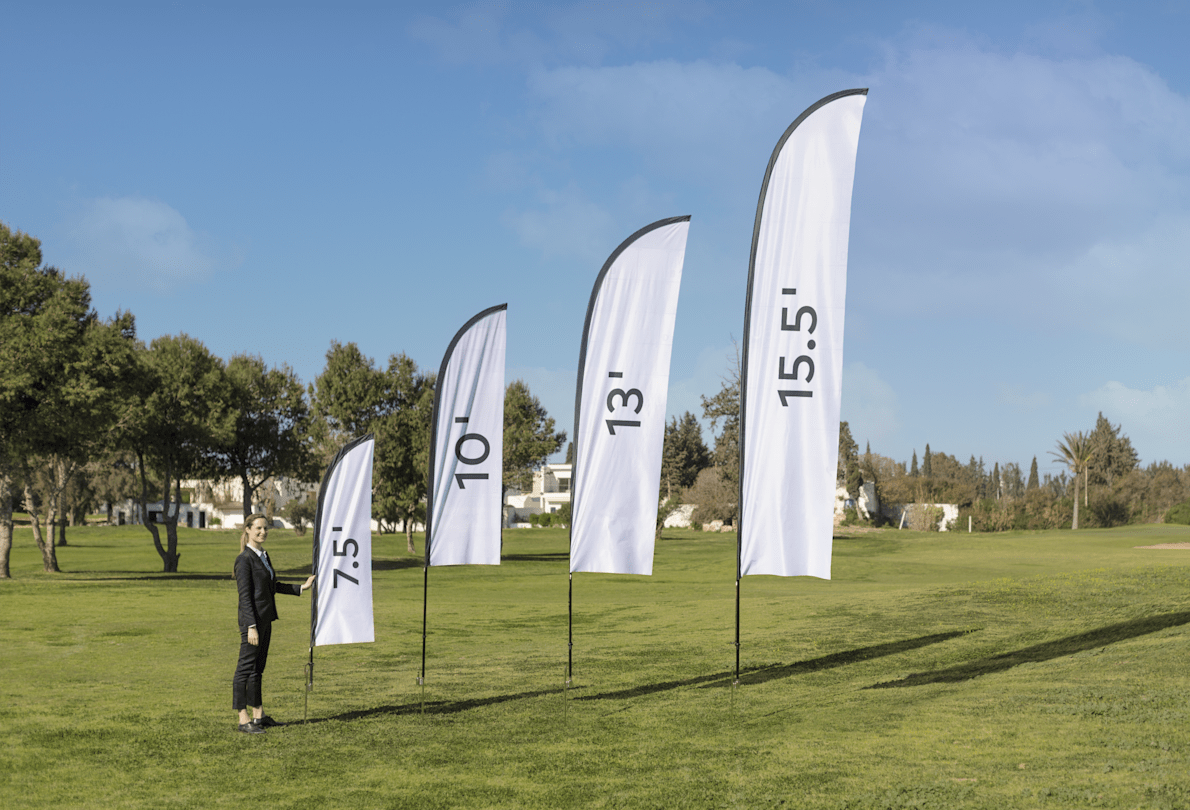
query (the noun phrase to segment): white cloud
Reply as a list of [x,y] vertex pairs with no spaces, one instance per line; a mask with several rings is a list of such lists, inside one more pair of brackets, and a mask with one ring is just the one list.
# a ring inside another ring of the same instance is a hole
[[1085,319],[1085,313],[1093,312],[1097,315],[1090,320],[1097,331],[1127,343],[1159,346],[1185,342],[1186,328],[1180,308],[1190,297],[1190,274],[1187,269],[1190,252],[1190,212],[1176,212],[1155,218],[1149,227],[1124,237],[1097,242],[1060,274],[1063,289],[1069,292],[1068,322]]
[[602,0],[598,3],[534,4],[518,8],[510,3],[486,0],[467,4],[460,10],[447,12],[441,16],[421,16],[408,28],[412,37],[431,46],[444,61],[455,64],[500,65],[531,65],[553,62],[597,64],[618,47],[638,45],[668,36],[668,28],[675,22],[702,19],[711,13],[709,3],[698,0],[655,0],[646,4],[633,0]]
[[1148,326],[1137,338],[1152,339],[1153,326],[1174,321],[1172,303],[1133,307],[1131,298],[1187,286],[1183,260],[1190,204],[1190,100],[1174,91],[1147,66],[1118,55],[1055,60],[1025,53],[1001,53],[961,42],[894,51],[873,76],[861,142],[852,237],[852,261],[867,269],[883,303],[912,314],[971,306],[1031,325],[1062,326],[1112,334],[1120,318],[1085,318],[1088,309],[1118,310],[1124,294],[1132,324]]
[[523,245],[540,250],[546,258],[571,257],[593,262],[609,253],[619,241],[614,241],[616,230],[614,218],[608,211],[588,198],[576,187],[572,185],[560,191],[541,189],[537,195],[537,206],[528,210],[506,211],[502,218],[505,225],[513,231]]
[[163,292],[179,285],[203,281],[222,264],[209,240],[196,233],[178,211],[163,202],[137,197],[95,199],[86,202],[69,230],[72,257],[70,266],[79,268],[92,282],[121,287],[145,286]]
[[450,63],[490,65],[517,59],[517,53],[536,54],[541,50],[540,39],[528,32],[511,35],[503,30],[509,4],[497,2],[480,2],[469,5],[449,19],[427,16],[417,19],[409,28],[412,37],[434,47],[442,59]]
[[534,72],[529,79],[529,91],[540,101],[538,119],[544,141],[555,148],[577,145],[627,149],[648,160],[650,167],[698,184],[719,184],[744,179],[749,190],[758,188],[762,171],[754,166],[757,154],[766,158],[784,129],[809,102],[850,80],[840,74],[819,72],[792,80],[763,67],[746,68],[735,64],[665,60],[610,67],[565,67]]
[[532,72],[527,83],[537,106],[531,115],[538,127],[534,152],[500,157],[489,162],[488,177],[508,188],[523,184],[528,176],[540,187],[537,206],[506,214],[504,219],[525,244],[540,247],[550,256],[574,255],[596,261],[640,225],[675,213],[693,213],[689,189],[696,186],[715,205],[745,211],[754,206],[766,159],[780,135],[817,89],[834,89],[835,81],[815,74],[810,90],[767,69],[699,61],[687,63],[668,60],[611,67],[566,67]]
[[892,443],[902,426],[897,411],[898,398],[892,386],[884,380],[878,372],[861,362],[845,363],[843,374],[843,399],[840,418],[848,422],[853,437],[861,444],[870,441],[878,446]]
[[[852,236],[852,264],[873,287],[872,299],[912,316],[964,307],[1002,313],[1005,320],[1044,329],[1059,326],[1115,335],[1123,330],[1140,343],[1166,339],[1178,319],[1172,307],[1190,284],[1184,269],[1190,230],[1190,102],[1145,65],[1126,57],[1107,55],[1053,58],[1022,52],[1001,52],[950,34],[925,42],[887,44],[887,58],[865,77],[811,68],[790,75],[726,62],[662,60],[615,66],[575,66],[535,70],[528,78],[544,154],[569,156],[576,165],[606,166],[601,150],[614,151],[622,171],[647,163],[652,183],[709,187],[719,202],[730,198],[733,209],[753,201],[765,160],[781,132],[798,112],[829,91],[860,84],[872,87],[860,142]],[[600,178],[564,169],[569,195],[593,192]],[[1118,309],[1129,304],[1128,318],[1087,319],[1080,314],[1092,308]],[[524,223],[549,232],[548,221]]]
[[1053,398],[1049,393],[1037,391],[1031,392],[1025,391],[1022,386],[999,383],[997,386],[998,400],[1002,403],[1018,410],[1026,412],[1036,412],[1049,407],[1053,402]]
[[1190,376],[1168,385],[1160,385],[1148,390],[1131,389],[1119,382],[1111,381],[1096,390],[1079,396],[1079,404],[1086,409],[1100,411],[1111,421],[1120,425],[1144,462],[1168,460],[1179,466],[1190,460]]

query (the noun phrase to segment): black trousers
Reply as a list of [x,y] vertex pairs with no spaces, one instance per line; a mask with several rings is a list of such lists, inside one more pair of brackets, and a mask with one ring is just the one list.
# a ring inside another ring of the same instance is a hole
[[237,666],[232,681],[233,699],[233,709],[237,711],[250,707],[262,707],[262,676],[265,668],[271,637],[271,621],[257,625],[259,642],[256,646],[248,643],[248,634],[246,629],[241,631],[241,644]]

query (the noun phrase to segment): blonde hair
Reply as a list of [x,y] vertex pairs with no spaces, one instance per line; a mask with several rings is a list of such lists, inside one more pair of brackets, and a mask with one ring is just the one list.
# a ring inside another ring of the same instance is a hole
[[248,530],[257,519],[261,519],[266,521],[267,528],[268,519],[267,515],[259,513],[252,513],[246,517],[243,525],[243,529],[240,540],[240,553],[243,553],[247,546],[248,540]]

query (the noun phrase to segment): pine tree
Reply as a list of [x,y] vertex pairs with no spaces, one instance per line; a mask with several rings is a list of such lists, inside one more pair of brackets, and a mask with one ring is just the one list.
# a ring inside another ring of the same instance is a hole
[[1112,425],[1100,411],[1097,418],[1095,429],[1087,436],[1092,455],[1086,471],[1088,487],[1092,485],[1111,487],[1117,481],[1139,466],[1139,458],[1128,437],[1121,432],[1121,425]]
[[1038,466],[1036,456],[1034,456],[1032,462],[1026,490],[1036,490],[1040,486],[1039,481]]
[[913,453],[911,466],[909,476],[914,478],[918,477],[920,473],[919,471],[918,460],[917,455],[915,449]]
[[664,430],[661,478],[665,497],[670,497],[675,489],[687,489],[693,486],[700,472],[712,464],[711,453],[703,441],[699,422],[693,414],[687,411],[680,420],[673,416]]
[[877,477],[872,455],[870,448],[870,442],[866,442],[865,451],[860,465],[862,478],[864,483],[876,483]]
[[851,498],[858,498],[858,491],[862,478],[859,468],[858,448],[853,438],[847,421],[840,421],[837,478],[837,482],[845,486]]
[[[740,386],[741,364],[737,347],[735,357],[730,360],[727,374],[723,377],[721,390],[712,397],[700,396],[704,419],[709,419],[714,440],[712,460],[723,480],[731,484],[739,484],[739,468]],[[722,432],[714,434],[721,424]]]
[[932,471],[931,452],[928,442],[925,447],[921,469],[921,475],[927,478],[932,477]]

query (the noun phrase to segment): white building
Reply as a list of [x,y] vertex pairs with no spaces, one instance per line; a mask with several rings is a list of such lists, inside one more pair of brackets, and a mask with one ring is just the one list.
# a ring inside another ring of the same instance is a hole
[[[244,521],[242,498],[244,486],[239,478],[220,480],[182,480],[180,484],[184,497],[189,496],[189,502],[171,505],[170,514],[179,513],[178,525],[195,528],[241,528]],[[290,501],[297,499],[317,498],[320,484],[306,483],[282,477],[274,477],[266,480],[256,491],[251,507],[253,512],[266,513],[271,499],[275,527],[292,529],[293,525],[279,514]],[[130,499],[123,502],[107,505],[108,519],[112,525],[141,524],[139,504]],[[164,521],[162,501],[147,504],[150,522],[160,523]]]
[[529,516],[533,514],[555,513],[565,504],[570,503],[572,464],[548,464],[534,472],[531,492],[526,493],[511,489],[505,494],[504,521],[505,527],[529,526]]
[[[208,528],[212,515],[209,504],[171,504],[170,514],[179,514],[178,525],[193,528]],[[104,505],[110,525],[141,525],[141,516],[139,503],[130,498],[122,502]],[[149,521],[155,523],[164,523],[163,504],[161,500],[147,504]]]
[[[182,488],[191,492],[191,501],[207,509],[211,517],[217,519],[222,528],[241,528],[244,522],[243,505],[243,483],[239,477],[219,480],[185,480],[181,482]],[[268,513],[271,500],[275,527],[293,528],[292,524],[281,516],[281,512],[292,500],[317,499],[320,484],[300,482],[294,479],[279,476],[266,479],[255,491],[250,511],[257,513]]]

